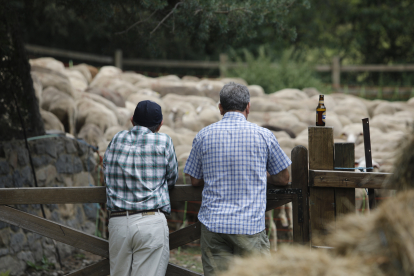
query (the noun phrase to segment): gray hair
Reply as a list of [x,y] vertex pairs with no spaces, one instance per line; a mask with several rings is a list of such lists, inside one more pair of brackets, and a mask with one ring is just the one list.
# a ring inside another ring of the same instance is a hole
[[[149,127],[145,127],[147,128],[154,133],[155,133],[155,132],[159,126],[160,124],[157,125]],[[134,122],[135,126],[140,126],[140,125]],[[146,126],[142,126],[140,127],[144,127]]]
[[246,86],[232,82],[225,84],[220,92],[220,103],[224,111],[239,111],[243,112],[246,108],[250,100],[250,96],[248,88]]

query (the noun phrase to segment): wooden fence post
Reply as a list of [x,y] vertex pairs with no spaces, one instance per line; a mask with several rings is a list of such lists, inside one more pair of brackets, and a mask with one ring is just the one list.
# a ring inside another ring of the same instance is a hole
[[220,77],[225,78],[227,74],[227,68],[228,56],[225,54],[220,54],[219,59],[219,63]]
[[[349,213],[355,212],[355,188],[334,188],[335,196],[335,201],[336,219],[340,216]],[[335,167],[352,168],[354,167],[355,157],[355,143],[335,143],[335,158],[334,163]],[[346,169],[341,171],[347,171]]]
[[340,87],[340,70],[341,72],[340,63],[340,57],[338,56],[334,56],[332,59],[332,81],[334,90],[338,92]]
[[301,194],[297,194],[297,197],[292,201],[293,213],[293,239],[294,243],[304,244],[308,244],[310,240],[309,237],[309,224],[308,183],[308,153],[307,149],[303,146],[296,146],[292,151],[291,155],[292,157],[292,165],[291,169],[292,177],[292,188],[297,189],[301,189]]
[[[333,170],[334,166],[334,155],[333,132],[333,127],[310,127],[308,129],[309,168],[311,170]],[[311,234],[312,232],[311,242],[314,243],[316,234],[317,235],[323,234],[327,223],[335,220],[335,196],[333,188],[318,188],[314,187],[310,189],[310,196],[309,200],[310,208]]]
[[123,55],[122,50],[118,49],[115,51],[114,58],[114,66],[122,70],[122,63]]

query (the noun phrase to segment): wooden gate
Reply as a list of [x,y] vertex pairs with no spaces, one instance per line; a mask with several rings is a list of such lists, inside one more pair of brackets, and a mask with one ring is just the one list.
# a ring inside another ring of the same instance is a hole
[[[302,146],[295,147],[291,152],[292,162],[291,172],[292,182],[288,186],[278,187],[268,187],[266,210],[271,210],[291,202],[293,206],[293,239],[294,243],[310,245],[310,233],[319,234],[324,231],[326,224],[335,220],[337,216],[354,211],[355,205],[355,188],[368,188],[381,189],[384,179],[390,174],[384,173],[366,173],[346,172],[334,170],[334,166],[353,166],[353,147],[333,144],[333,129],[328,127],[309,127],[309,164],[308,160],[308,150]],[[6,205],[23,204],[58,204],[97,203],[106,204],[106,192],[105,187],[48,187],[46,188],[6,188],[0,189],[0,220],[55,240],[106,258],[97,263],[68,275],[75,276],[83,275],[98,276],[109,275],[109,262],[108,241],[82,232],[64,225],[33,215],[18,210]],[[170,249],[175,249],[200,238],[201,232],[200,221],[185,228],[176,231],[170,234]],[[202,201],[202,188],[189,185],[177,185],[170,193],[170,201]],[[167,269],[167,275],[201,275],[170,263]]]
[[[0,220],[27,230],[106,258],[97,263],[67,275],[74,276],[86,275],[91,276],[100,276],[109,275],[109,259],[108,241],[72,228],[13,208],[7,205],[32,204],[59,204],[106,203],[106,192],[105,187],[48,187],[44,188],[0,188]],[[294,227],[293,232],[294,242],[303,244],[309,242],[309,220],[307,200],[308,189],[307,152],[306,147],[298,146],[292,150],[292,185],[281,187],[271,187],[267,194],[267,210],[271,210],[293,201],[293,221]],[[200,238],[201,232],[200,221],[185,228],[176,231],[170,234],[170,250],[177,248]],[[202,188],[189,185],[177,185],[170,193],[170,201],[202,201]],[[201,275],[170,263],[168,266],[166,275]]]
[[[355,159],[354,154],[354,143],[334,143],[332,127],[309,127],[308,132],[309,166],[309,190],[310,220],[312,240],[311,238],[312,249],[323,245],[314,244],[313,239],[316,235],[324,235],[326,231],[326,225],[334,221],[344,214],[355,212],[355,188],[374,189],[384,189],[383,182],[391,173],[358,172],[352,171],[341,171],[347,168],[353,168]],[[392,186],[388,186],[387,189],[392,189]]]

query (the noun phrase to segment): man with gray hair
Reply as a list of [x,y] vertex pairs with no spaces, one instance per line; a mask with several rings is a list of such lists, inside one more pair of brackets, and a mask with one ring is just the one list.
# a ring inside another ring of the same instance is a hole
[[250,110],[250,95],[246,86],[233,83],[228,83],[221,89],[219,109],[223,119],[202,129],[195,137],[190,155],[185,166],[184,172],[189,175],[193,186],[203,186],[202,203],[198,217],[201,223],[201,246],[204,275],[215,275],[219,271],[225,270],[234,255],[246,255],[255,252],[268,254],[270,245],[265,229],[266,189],[268,183],[279,185],[287,185],[289,178],[288,167],[292,162],[281,149],[275,137],[272,132],[247,121]]

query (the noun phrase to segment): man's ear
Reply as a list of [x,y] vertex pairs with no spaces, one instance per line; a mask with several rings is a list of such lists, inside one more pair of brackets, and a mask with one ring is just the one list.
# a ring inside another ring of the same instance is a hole
[[133,119],[133,118],[132,116],[130,120],[132,124],[134,127],[135,125]]
[[221,116],[222,115],[224,115],[224,113],[225,113],[223,108],[220,102],[218,106],[219,108]]
[[158,132],[163,124],[163,120],[162,120],[155,132]]
[[250,101],[246,107],[246,114],[247,116],[250,112],[250,111],[251,104]]

